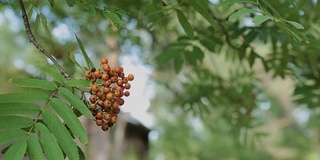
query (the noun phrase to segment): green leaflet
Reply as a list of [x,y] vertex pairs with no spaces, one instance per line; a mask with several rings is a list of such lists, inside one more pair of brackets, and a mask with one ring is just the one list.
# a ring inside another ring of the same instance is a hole
[[84,72],[85,71],[82,67],[76,60],[74,55],[73,52],[69,52],[69,57],[71,61],[75,64]]
[[28,141],[27,141],[28,143],[27,152],[30,159],[35,160],[43,160],[44,158],[43,151],[41,146],[39,142],[37,137],[33,134],[31,136],[30,134]]
[[15,129],[31,127],[33,124],[33,119],[27,118],[28,117],[12,116],[0,116],[0,131],[2,130],[6,130]]
[[272,17],[265,15],[258,15],[253,18],[253,22],[258,25],[268,20],[272,19]]
[[23,87],[36,88],[47,90],[53,90],[57,89],[57,85],[55,83],[45,80],[30,78],[15,78],[17,79],[12,79],[9,81],[17,86]]
[[18,114],[38,114],[40,111],[40,107],[38,105],[29,103],[3,103],[5,104],[0,104],[0,117],[1,115]]
[[177,9],[176,11],[178,19],[182,27],[188,36],[192,39],[194,39],[194,32],[192,27],[187,18],[182,11]]
[[14,130],[6,130],[0,131],[0,146],[20,139],[27,136],[27,133],[24,131],[20,129],[16,129]]
[[65,127],[54,113],[50,111],[43,111],[42,115],[44,123],[46,124],[48,128],[53,134],[56,138],[59,144],[63,150],[64,152],[70,160],[75,160],[79,159],[79,157],[76,143],[73,140],[67,129]]
[[124,25],[124,23],[118,15],[114,13],[110,12],[103,11],[102,14],[103,12],[104,17],[110,20],[115,26],[115,27],[120,28]]
[[6,152],[3,157],[3,160],[19,160],[23,159],[24,156],[27,148],[27,144],[26,140],[22,140],[24,141],[20,141],[15,143],[11,146],[9,148]]
[[79,36],[75,35],[79,46],[82,53],[84,57],[87,64],[88,69],[90,69],[94,67],[93,62],[92,62],[84,48],[84,47],[81,41],[78,37]]
[[45,154],[46,158],[46,159],[51,160],[65,159],[58,143],[51,133],[45,125],[41,123],[37,123],[35,126],[35,130],[37,131],[38,135],[39,141]]
[[48,97],[49,96],[45,94],[40,92],[29,91],[29,92],[10,93],[4,94],[0,94],[0,104],[7,103],[17,103],[34,102],[42,102],[47,101]]
[[86,144],[88,143],[88,139],[86,131],[76,115],[75,115],[70,107],[65,103],[59,99],[57,98],[53,98],[50,103],[53,108],[65,122],[68,126],[74,135],[79,138],[80,142],[84,144]]
[[54,67],[44,67],[40,69],[43,71],[41,72],[43,72],[47,75],[54,79],[56,81],[60,83],[63,83],[64,79],[65,78],[61,75],[60,71],[59,71]]
[[245,9],[241,9],[237,11],[230,15],[230,16],[228,20],[232,22],[235,21],[241,16],[245,14],[247,14],[256,12],[258,12],[252,9],[243,8]]
[[221,2],[216,6],[220,7],[233,4],[236,3],[256,3],[255,0],[226,0]]
[[84,79],[72,79],[70,80],[69,80],[65,83],[67,86],[74,87],[90,87],[91,83],[91,81]]
[[90,119],[94,119],[93,118],[92,114],[87,107],[80,99],[80,98],[75,95],[69,90],[65,88],[62,87],[58,89],[58,93],[60,94],[69,101],[72,105],[73,106],[81,113],[85,116]]

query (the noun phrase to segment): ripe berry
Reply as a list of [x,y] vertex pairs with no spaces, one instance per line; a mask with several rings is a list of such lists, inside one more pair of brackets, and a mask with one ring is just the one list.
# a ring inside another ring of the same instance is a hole
[[119,79],[117,81],[117,85],[119,86],[123,86],[123,80]]
[[111,82],[109,81],[105,81],[104,84],[105,87],[109,87],[111,84]]
[[109,78],[108,74],[103,73],[101,77],[101,79],[105,81],[109,80]]
[[114,94],[116,97],[120,97],[121,95],[121,91],[117,90],[116,91],[115,89]]
[[101,119],[96,119],[96,125],[99,126],[103,125],[103,120]]
[[109,92],[111,93],[107,93],[106,98],[108,100],[112,100],[114,97],[113,93]]
[[117,122],[117,116],[112,116],[110,122],[114,124],[115,123]]
[[101,78],[102,74],[102,73],[99,69],[97,70],[93,73],[94,77],[98,79]]
[[97,100],[97,96],[95,95],[91,95],[89,99],[91,103],[95,103]]
[[116,83],[118,79],[116,76],[114,76],[110,77],[111,84],[112,83]]
[[84,76],[89,79],[91,78],[91,72],[89,71],[85,71],[85,72]]
[[99,99],[102,99],[104,95],[99,89],[95,94],[96,94]]
[[112,115],[110,113],[106,113],[103,118],[108,121],[111,120]]
[[111,91],[112,90],[108,87],[105,87],[103,91],[105,92],[103,93],[110,93]]
[[125,89],[130,89],[131,88],[131,84],[130,83],[126,83],[124,86]]
[[97,104],[102,107],[104,107],[104,101],[102,100],[98,100]]
[[101,64],[108,64],[108,59],[104,58],[101,59]]
[[120,113],[120,108],[115,108],[117,109],[113,109],[112,112],[112,113],[116,115]]
[[111,69],[109,65],[108,64],[104,64],[102,67],[102,68],[105,72],[109,73]]
[[115,101],[113,101],[111,106],[112,106],[113,109],[115,109],[119,108],[119,102]]
[[96,92],[100,91],[99,90],[99,85],[97,84],[92,84],[91,87],[91,91]]
[[127,78],[128,78],[129,82],[130,81],[134,80],[134,75],[133,74],[129,74]]
[[109,100],[105,100],[103,104],[105,108],[112,106],[111,105],[111,101]]
[[119,98],[118,103],[119,101],[119,105],[123,105],[125,102],[123,98]]
[[124,94],[124,96],[128,97],[129,95],[130,97],[130,92],[129,91],[125,91]]
[[119,66],[115,68],[114,71],[116,73],[119,75],[123,72],[123,68]]
[[109,125],[107,124],[103,124],[101,127],[102,130],[104,131],[108,131],[109,127]]
[[96,109],[96,104],[95,103],[91,103],[89,106],[89,107],[91,110]]
[[96,115],[96,119],[102,119],[103,117],[103,115],[101,111],[98,111]]

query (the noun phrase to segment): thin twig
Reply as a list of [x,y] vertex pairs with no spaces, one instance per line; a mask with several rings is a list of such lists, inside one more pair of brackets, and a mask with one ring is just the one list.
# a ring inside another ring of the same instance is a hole
[[22,9],[22,16],[24,23],[25,28],[28,36],[29,41],[41,52],[54,63],[61,73],[66,79],[70,79],[70,75],[65,71],[55,59],[52,55],[47,52],[37,41],[31,30],[27,14],[26,13],[25,7],[22,0],[19,0],[21,11]]

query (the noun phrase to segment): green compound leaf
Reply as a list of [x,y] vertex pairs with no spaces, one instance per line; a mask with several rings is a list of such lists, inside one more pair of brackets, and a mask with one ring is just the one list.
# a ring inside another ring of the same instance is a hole
[[60,83],[63,83],[64,79],[65,78],[61,75],[60,71],[59,71],[54,67],[44,67],[40,69],[42,70],[42,72],[54,79],[56,81]]
[[92,62],[84,48],[84,47],[81,41],[78,37],[79,36],[75,35],[79,46],[82,53],[84,57],[87,64],[88,69],[90,69],[94,67],[93,62]]
[[84,79],[72,79],[70,80],[65,83],[67,86],[74,87],[90,87],[91,81]]
[[24,131],[20,129],[16,129],[14,130],[6,130],[0,131],[0,146],[5,144],[13,142],[23,138],[27,136],[27,133]]
[[21,128],[25,128],[29,127],[33,125],[33,120],[29,118],[25,117],[15,116],[0,116],[0,131],[3,130],[17,129]]
[[229,19],[228,20],[232,22],[236,21],[239,17],[245,14],[250,14],[251,13],[258,12],[252,9],[243,8],[245,9],[241,9],[237,11],[230,15]]
[[[61,147],[68,158],[72,160],[76,160],[80,158],[79,157],[76,143],[73,140],[71,136],[66,128],[59,119],[53,112],[49,111],[44,111],[42,114],[43,120],[45,124],[46,124],[48,128],[53,134],[56,138]],[[59,107],[64,107],[62,106],[61,106]]]
[[51,133],[45,125],[41,123],[37,123],[35,126],[35,130],[37,131],[38,135],[39,141],[45,154],[46,158],[46,159],[51,160],[65,159],[63,155],[63,153],[58,143]]
[[253,18],[253,22],[258,25],[264,22],[273,18],[274,17],[272,17],[265,15],[258,15]]
[[29,92],[10,93],[4,94],[0,94],[0,104],[7,103],[17,103],[34,102],[42,102],[47,101],[48,97],[49,96],[45,94],[40,92],[29,91]]
[[23,159],[24,156],[27,148],[27,141],[25,140],[21,141],[20,141],[16,143],[9,147],[9,148],[6,152],[3,157],[3,160],[19,160]]
[[76,115],[75,115],[70,107],[65,103],[59,99],[57,98],[52,98],[51,102],[50,103],[53,108],[65,122],[75,136],[78,137],[81,143],[86,144],[88,143],[88,139],[86,131]]
[[177,16],[180,23],[182,27],[188,36],[192,39],[194,39],[194,32],[192,27],[187,18],[181,10],[176,10]]
[[28,143],[27,152],[30,159],[35,160],[43,160],[44,158],[43,151],[41,146],[39,142],[37,137],[34,135],[30,135],[28,141],[27,141]]
[[72,105],[73,106],[81,113],[85,116],[90,119],[93,119],[92,113],[90,111],[87,107],[80,99],[80,98],[75,95],[69,90],[65,88],[61,87],[60,89],[59,87],[58,93],[60,94],[69,101]]
[[110,12],[104,12],[106,11],[102,12],[105,18],[109,19],[114,25],[115,27],[120,28],[124,25],[124,23],[118,15],[114,13]]
[[0,104],[0,117],[1,115],[18,114],[38,114],[40,111],[40,107],[38,105],[29,103],[7,103],[3,104]]
[[15,78],[17,79],[12,79],[9,81],[17,86],[23,87],[36,88],[47,90],[53,90],[57,89],[57,85],[55,83],[48,81],[39,79],[29,78]]

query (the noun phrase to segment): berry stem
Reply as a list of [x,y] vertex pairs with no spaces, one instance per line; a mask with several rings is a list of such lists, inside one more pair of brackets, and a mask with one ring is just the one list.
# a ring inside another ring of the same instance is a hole
[[32,32],[28,18],[27,14],[26,13],[25,7],[22,0],[19,0],[20,6],[22,12],[22,16],[24,23],[25,28],[28,36],[29,41],[42,53],[48,58],[52,61],[59,70],[63,76],[67,79],[70,79],[70,76],[60,65],[51,54],[50,54],[42,47],[40,43],[38,43],[35,37]]

